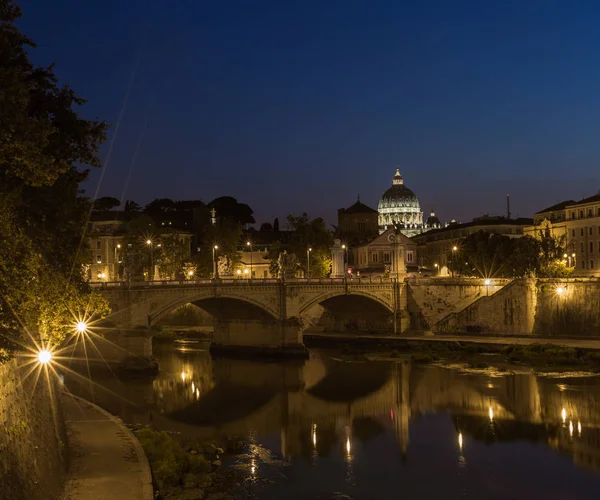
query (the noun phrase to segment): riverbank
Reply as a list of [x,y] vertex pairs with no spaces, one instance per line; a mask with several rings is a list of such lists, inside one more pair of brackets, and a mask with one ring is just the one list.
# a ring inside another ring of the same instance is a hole
[[424,364],[433,363],[460,363],[473,368],[497,367],[501,370],[507,370],[509,366],[525,366],[537,372],[564,371],[577,370],[600,374],[600,339],[568,339],[529,337],[465,336],[383,336],[373,335],[363,336],[327,333],[329,334],[305,334],[305,344],[309,347],[337,349],[343,356],[353,356],[358,355],[375,360],[402,360],[408,362]]
[[71,465],[62,500],[153,500],[154,496],[151,473],[147,458],[139,442],[120,420],[97,406],[76,396],[64,395],[61,400],[66,422],[71,460]]

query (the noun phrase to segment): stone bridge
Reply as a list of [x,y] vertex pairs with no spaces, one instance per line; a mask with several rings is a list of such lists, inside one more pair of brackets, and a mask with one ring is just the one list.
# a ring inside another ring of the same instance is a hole
[[302,346],[302,330],[327,319],[330,329],[341,331],[349,324],[360,324],[364,328],[398,334],[409,328],[405,292],[406,284],[392,279],[347,279],[282,280],[255,280],[225,279],[213,280],[94,284],[95,288],[107,297],[113,313],[107,320],[107,325],[120,329],[150,328],[163,316],[186,304],[194,304],[207,311],[214,319],[214,346],[225,346],[265,347],[291,349]]

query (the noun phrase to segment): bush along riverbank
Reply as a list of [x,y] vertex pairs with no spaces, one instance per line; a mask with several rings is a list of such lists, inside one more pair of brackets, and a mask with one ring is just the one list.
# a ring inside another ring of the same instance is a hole
[[345,357],[365,357],[375,360],[396,360],[408,363],[423,364],[435,363],[440,364],[464,363],[471,368],[497,367],[501,369],[507,369],[511,366],[527,367],[537,372],[582,371],[600,374],[600,350],[568,347],[554,344],[540,343],[525,345],[509,345],[466,342],[443,342],[407,341],[401,344],[397,343],[392,346],[385,343],[354,343],[338,344],[334,351]]
[[230,493],[237,483],[238,478],[234,477],[236,472],[222,466],[221,457],[225,451],[211,443],[193,442],[163,431],[156,431],[147,426],[134,431],[148,458],[152,472],[155,489],[155,499],[160,500],[225,500],[233,498]]

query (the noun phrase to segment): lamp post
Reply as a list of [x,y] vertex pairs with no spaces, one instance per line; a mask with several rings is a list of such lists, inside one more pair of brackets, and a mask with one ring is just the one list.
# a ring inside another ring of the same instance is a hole
[[576,265],[576,254],[574,251],[572,254],[572,266],[570,267],[575,267]]
[[348,247],[344,244],[343,243],[342,248],[344,251],[344,277],[346,282],[347,280],[348,270],[349,266],[348,257],[347,250],[348,252]]
[[119,260],[118,251],[121,247],[121,244],[117,244],[115,247],[114,252],[113,273],[113,280],[116,281],[118,280],[119,272]]
[[435,263],[434,266],[436,269],[436,276],[438,275],[439,271],[439,267],[438,263]]
[[218,245],[214,245],[212,250],[213,264],[213,279],[216,279],[217,277],[217,269],[215,257],[216,250],[218,250]]
[[150,256],[151,260],[149,273],[148,275],[149,281],[153,281],[154,275],[154,269],[153,252],[153,248],[152,239],[147,239],[146,242],[150,249]]
[[312,250],[313,249],[309,247],[307,250],[307,279],[310,279],[310,253]]
[[247,241],[246,246],[250,248],[250,278],[252,278],[252,246],[250,241]]
[[455,254],[458,249],[456,245],[452,247],[452,259],[451,263],[452,273],[452,277],[454,277],[455,263]]

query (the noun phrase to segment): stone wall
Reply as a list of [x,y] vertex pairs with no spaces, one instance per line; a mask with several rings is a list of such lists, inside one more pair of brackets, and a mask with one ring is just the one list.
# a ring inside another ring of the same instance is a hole
[[535,307],[537,295],[535,280],[516,280],[492,294],[484,295],[463,309],[449,315],[435,325],[435,331],[440,332],[488,333],[529,335],[533,331],[535,314]]
[[[537,284],[537,303],[533,333],[542,336],[600,336],[600,280],[591,278],[589,279],[551,280],[539,280]],[[561,287],[562,293],[556,292]]]
[[406,289],[406,306],[410,319],[410,330],[433,330],[435,325],[450,314],[461,310],[487,294],[493,294],[504,286],[510,280],[492,280],[491,284],[486,287],[484,279],[451,279],[427,278],[410,281]]
[[600,279],[530,279],[528,280],[514,280],[511,284],[488,296],[483,296],[464,308],[458,310],[442,319],[434,327],[436,332],[477,333],[490,333],[508,335],[522,335],[580,337],[600,337]]
[[53,500],[59,498],[67,469],[67,439],[56,384],[48,384],[46,373],[42,371],[36,385],[37,371],[23,381],[30,368],[15,360],[0,365],[0,479],[0,498],[14,500]]

